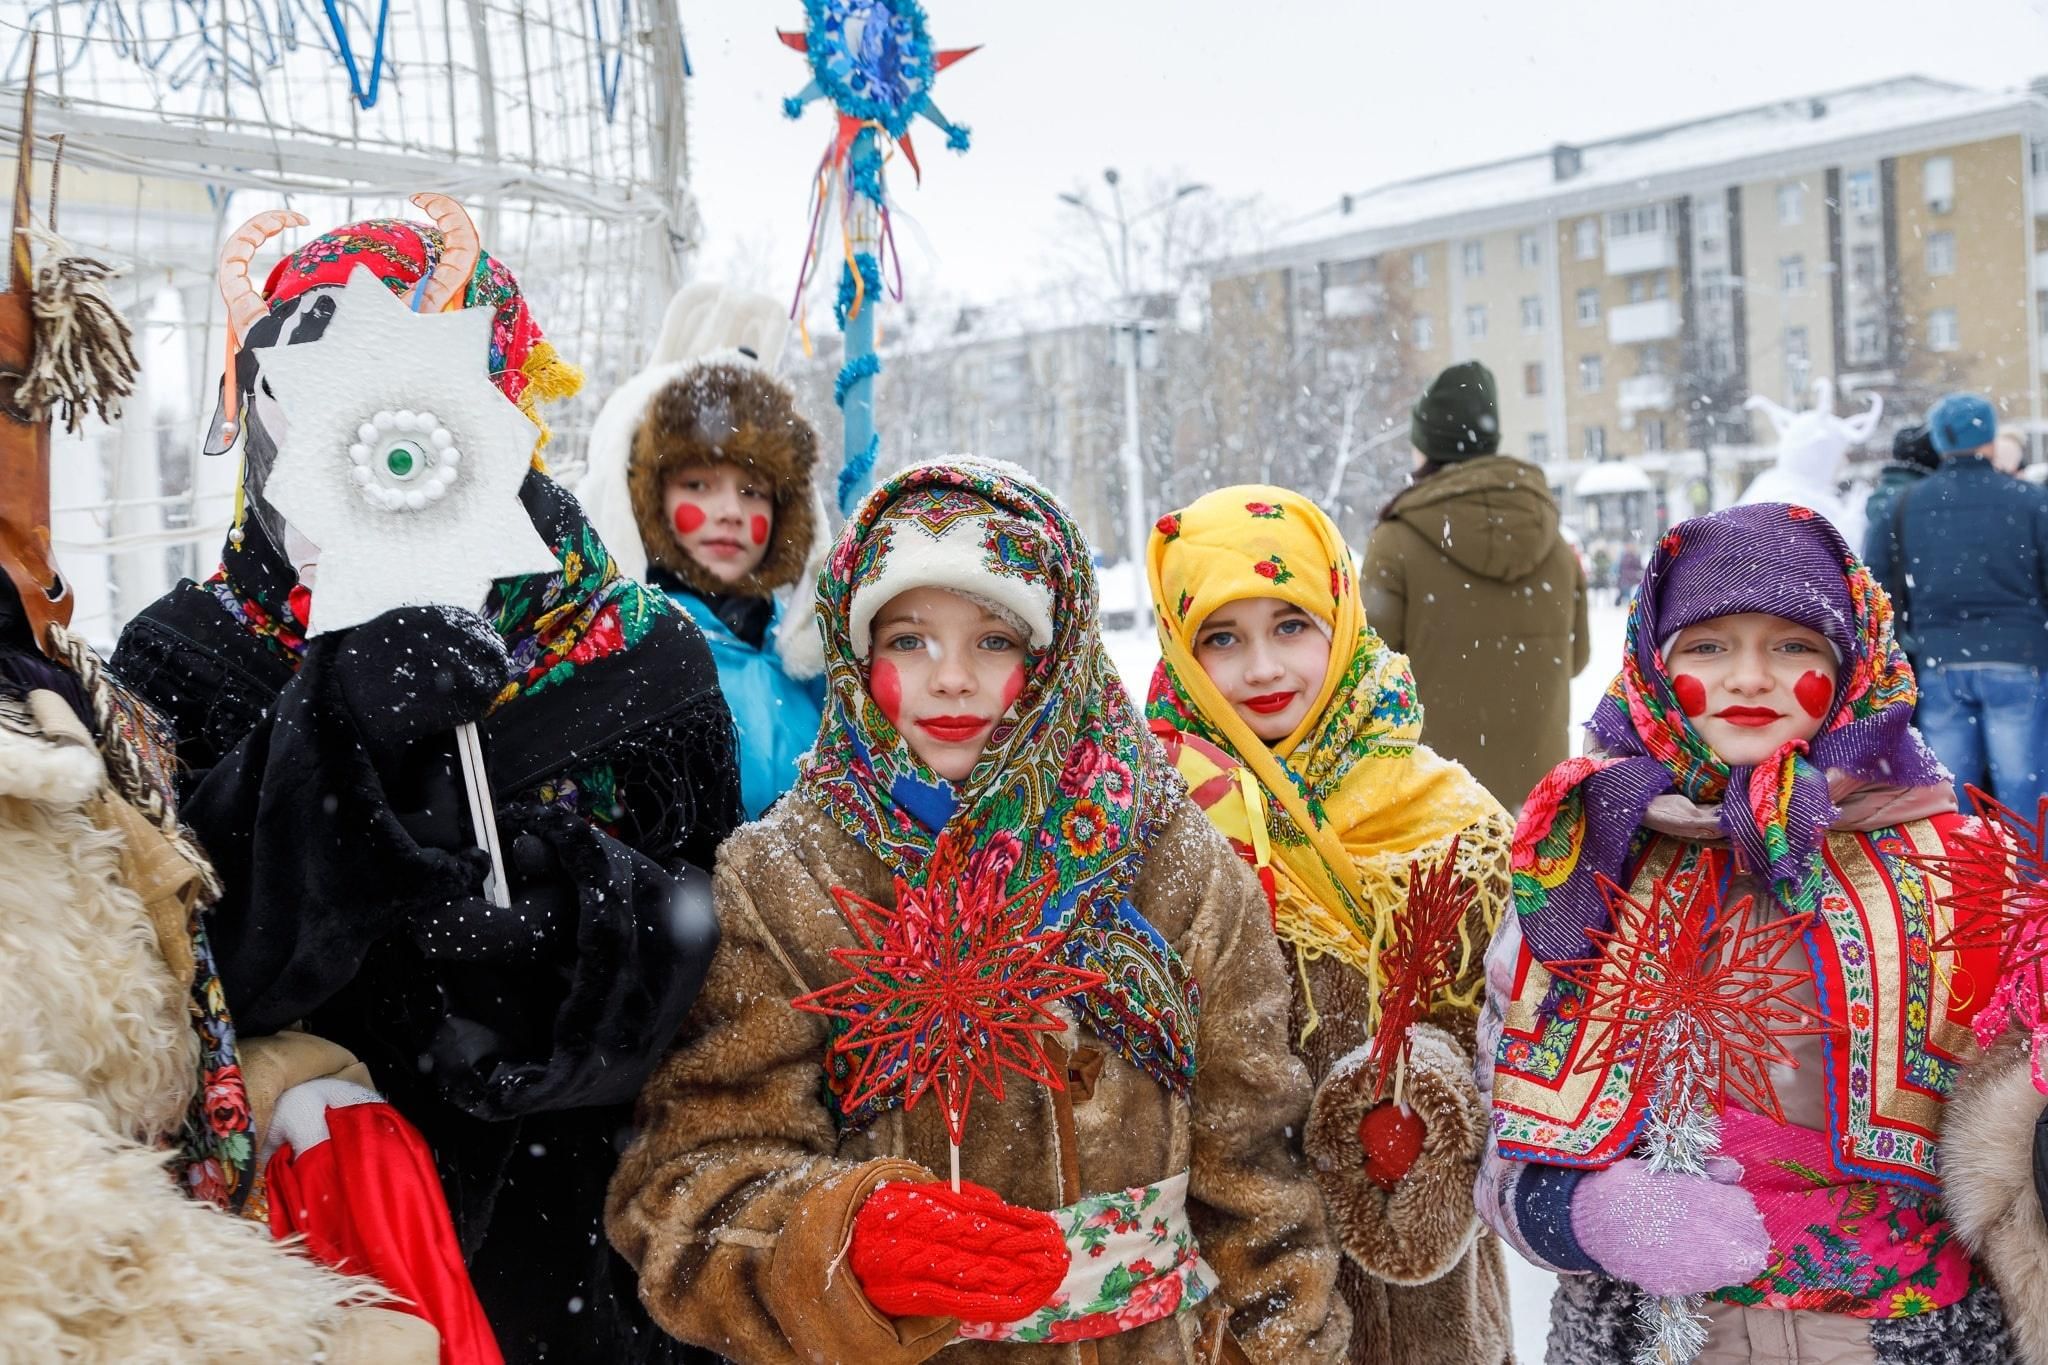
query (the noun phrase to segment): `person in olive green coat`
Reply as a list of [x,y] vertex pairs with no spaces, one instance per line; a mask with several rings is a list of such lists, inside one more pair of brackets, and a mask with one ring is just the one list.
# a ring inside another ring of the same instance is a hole
[[1569,754],[1569,682],[1589,661],[1585,570],[1559,530],[1559,513],[1541,468],[1500,453],[1495,379],[1483,364],[1468,361],[1443,371],[1412,410],[1411,437],[1417,460],[1414,482],[1387,505],[1368,539],[1360,578],[1368,618],[1389,647],[1408,655],[1426,712],[1427,740],[1438,753],[1462,762],[1512,813],[1539,779]]

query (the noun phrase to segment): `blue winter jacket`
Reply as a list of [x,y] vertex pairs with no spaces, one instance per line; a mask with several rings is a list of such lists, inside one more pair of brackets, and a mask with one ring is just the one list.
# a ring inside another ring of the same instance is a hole
[[1871,523],[1865,537],[1871,571],[1909,618],[1917,665],[1996,662],[2048,667],[2048,491],[2000,473],[1986,459],[1957,455],[1923,480],[1898,492],[1901,563],[1888,530],[1892,512],[1885,510],[1885,524]]
[[823,677],[800,681],[789,676],[774,645],[781,607],[777,603],[759,647],[734,633],[703,598],[690,591],[667,587],[669,598],[689,614],[708,640],[734,724],[741,770],[741,798],[749,821],[760,817],[796,780],[798,759],[812,747],[819,729],[825,692]]

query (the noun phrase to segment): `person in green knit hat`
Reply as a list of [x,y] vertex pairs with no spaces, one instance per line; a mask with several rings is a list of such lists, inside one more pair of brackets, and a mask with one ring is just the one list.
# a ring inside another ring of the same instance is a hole
[[1539,778],[1566,755],[1570,681],[1589,661],[1585,570],[1559,532],[1559,513],[1542,468],[1501,453],[1496,379],[1484,364],[1469,360],[1442,371],[1414,406],[1410,424],[1415,463],[1412,483],[1386,506],[1368,540],[1360,575],[1367,616],[1390,648],[1409,656],[1420,695],[1429,706],[1433,747],[1462,763],[1512,812]]

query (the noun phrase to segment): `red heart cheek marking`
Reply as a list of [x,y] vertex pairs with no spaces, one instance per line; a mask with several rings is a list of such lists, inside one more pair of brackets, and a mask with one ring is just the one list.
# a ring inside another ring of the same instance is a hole
[[1809,716],[1818,719],[1825,715],[1833,698],[1835,684],[1818,670],[1805,672],[1795,683],[1794,694],[1799,703]]
[[1005,713],[1021,694],[1025,683],[1025,669],[1020,665],[1014,671],[1004,687],[1002,698],[1002,708]]
[[706,516],[702,508],[688,502],[680,502],[673,513],[673,523],[679,532],[687,534],[697,531],[705,524]]
[[752,518],[750,524],[750,535],[753,544],[758,546],[766,543],[769,531],[769,518],[763,514],[755,514]]
[[1673,678],[1672,688],[1686,717],[1696,717],[1702,715],[1706,708],[1706,690],[1703,683],[1695,676],[1680,674]]
[[869,691],[884,715],[892,725],[899,725],[903,700],[902,683],[897,669],[891,661],[883,660],[874,664],[870,672]]

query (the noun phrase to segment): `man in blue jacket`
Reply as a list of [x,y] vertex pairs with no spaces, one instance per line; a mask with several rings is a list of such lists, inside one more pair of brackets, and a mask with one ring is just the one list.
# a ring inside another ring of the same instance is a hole
[[1866,545],[1871,570],[1890,594],[1913,642],[1920,689],[1918,726],[1959,784],[1982,787],[2028,818],[2035,813],[2048,767],[2048,696],[2041,685],[2048,666],[2048,492],[2000,473],[1989,461],[1998,425],[1993,404],[1976,393],[1956,393],[1943,398],[1928,414],[1929,435],[1943,462],[1932,475],[1897,492],[1897,502],[1884,520],[1896,525],[1896,534],[1873,522]]

